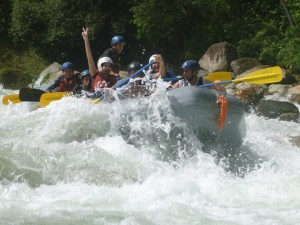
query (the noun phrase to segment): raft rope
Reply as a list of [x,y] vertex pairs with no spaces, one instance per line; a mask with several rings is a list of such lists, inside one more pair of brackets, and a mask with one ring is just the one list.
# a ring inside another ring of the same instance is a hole
[[220,109],[219,117],[218,122],[218,128],[221,130],[225,129],[224,128],[227,116],[228,105],[228,101],[226,97],[227,96],[219,95],[217,97],[217,104],[219,105]]

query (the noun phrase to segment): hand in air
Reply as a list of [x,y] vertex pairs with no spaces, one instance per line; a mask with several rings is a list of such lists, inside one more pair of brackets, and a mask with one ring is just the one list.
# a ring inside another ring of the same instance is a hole
[[83,28],[82,35],[82,36],[84,40],[88,40],[88,28]]
[[163,59],[161,55],[160,54],[156,54],[158,55],[155,55],[155,61],[156,63],[160,63],[163,62]]

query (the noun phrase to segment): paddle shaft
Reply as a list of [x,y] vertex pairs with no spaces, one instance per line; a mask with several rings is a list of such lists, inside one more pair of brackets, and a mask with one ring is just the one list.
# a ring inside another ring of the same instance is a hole
[[[225,71],[223,72],[214,72],[210,74],[203,77],[204,79],[212,82],[216,80],[227,81],[232,79],[232,73],[230,72]],[[164,81],[177,81],[181,79],[185,79],[181,76],[180,77],[170,78],[163,78]]]
[[146,65],[134,73],[129,77],[125,79],[116,86],[115,89],[119,88],[123,86],[128,83],[129,80],[136,77],[136,76],[142,72],[143,72],[143,70],[151,66],[154,62],[155,61],[152,61]]
[[[199,85],[199,87],[208,87],[215,86],[215,83],[208,83],[210,84]],[[232,80],[228,80],[230,81],[221,82],[221,84],[228,84],[234,82]]]

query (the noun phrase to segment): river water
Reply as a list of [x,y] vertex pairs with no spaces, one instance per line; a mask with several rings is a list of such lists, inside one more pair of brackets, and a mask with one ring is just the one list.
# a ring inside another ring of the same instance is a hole
[[[289,136],[298,136],[300,132],[300,124],[259,117],[252,113],[246,115],[247,136],[238,153],[223,155],[218,153],[218,149],[212,149],[211,153],[204,152],[201,144],[194,136],[189,127],[173,115],[167,97],[155,95],[141,101],[92,104],[87,100],[68,97],[52,103],[44,108],[37,108],[37,104],[27,102],[0,106],[0,224],[56,224],[115,224],[130,225],[141,224],[145,225],[162,224],[279,224],[300,224],[300,149],[289,142]],[[0,96],[11,94],[11,90],[0,89]]]

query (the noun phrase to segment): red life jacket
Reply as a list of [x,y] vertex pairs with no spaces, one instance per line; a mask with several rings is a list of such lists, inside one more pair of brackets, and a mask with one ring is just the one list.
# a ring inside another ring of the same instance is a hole
[[117,77],[113,75],[109,74],[106,74],[101,71],[97,72],[94,78],[92,86],[93,88],[93,92],[96,88],[107,87],[111,87],[116,84],[117,80]]
[[79,84],[76,77],[74,76],[72,76],[72,77],[68,79],[66,78],[62,79],[58,87],[58,90],[59,92],[72,91],[75,86],[75,85]]

